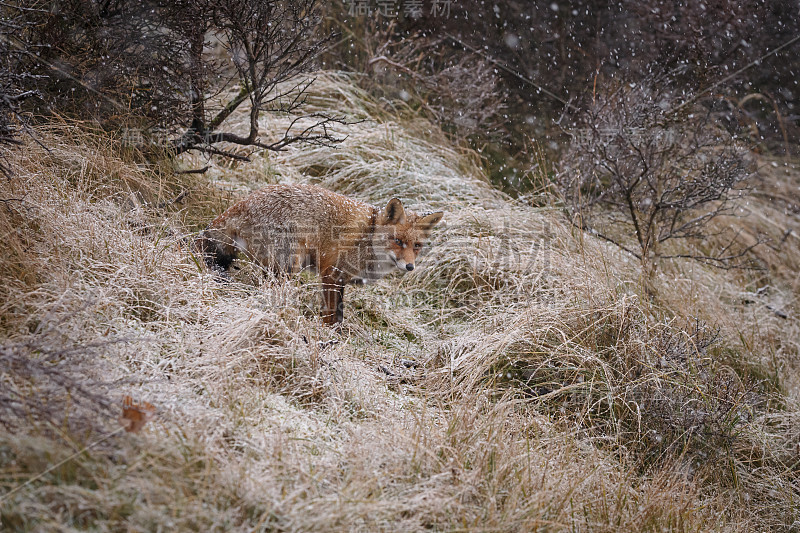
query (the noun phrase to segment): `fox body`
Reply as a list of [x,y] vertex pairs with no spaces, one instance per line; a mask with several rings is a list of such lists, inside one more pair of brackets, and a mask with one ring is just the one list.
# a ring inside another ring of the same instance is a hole
[[307,268],[315,269],[322,278],[323,300],[322,318],[326,324],[340,323],[343,319],[344,285],[357,281],[364,282],[378,279],[396,269],[408,271],[414,270],[416,259],[432,228],[444,215],[440,212],[421,215],[405,210],[400,200],[394,198],[381,208],[314,186],[306,185],[271,185],[253,193],[218,216],[199,236],[195,243],[196,249],[203,255],[208,266],[219,271],[226,271],[239,252],[276,273],[295,273]]

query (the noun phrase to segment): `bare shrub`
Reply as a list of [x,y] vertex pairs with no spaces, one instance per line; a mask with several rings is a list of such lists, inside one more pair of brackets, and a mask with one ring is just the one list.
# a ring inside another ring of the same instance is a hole
[[[376,79],[368,78],[372,83],[382,83],[383,87],[374,87],[406,102],[413,106],[419,105],[445,130],[460,138],[471,138],[475,140],[484,140],[496,137],[504,123],[502,113],[505,108],[505,92],[499,86],[499,78],[489,63],[476,56],[452,56],[442,52],[441,39],[436,39],[416,36],[395,41],[387,40],[380,45],[368,62],[371,71],[376,75]],[[397,84],[398,77],[406,82],[401,85]],[[440,53],[430,53],[431,49]]]
[[172,123],[186,111],[187,104],[182,101],[188,85],[182,81],[188,76],[189,68],[182,59],[186,56],[185,44],[167,32],[161,20],[161,11],[155,2],[128,0],[101,2],[90,0],[59,0],[48,4],[47,9],[27,12],[27,18],[32,25],[31,44],[39,47],[39,53],[31,66],[39,78],[35,86],[39,89],[44,105],[36,107],[39,113],[57,110],[59,114],[75,116],[91,120],[108,128],[158,126]]
[[[740,438],[742,429],[754,421],[758,411],[764,408],[764,384],[759,384],[747,376],[741,377],[732,369],[715,360],[710,350],[719,342],[719,332],[696,319],[682,328],[666,327],[657,332],[650,345],[654,368],[649,366],[634,369],[631,383],[625,393],[626,401],[634,402],[637,407],[636,432],[639,445],[656,454],[667,448],[678,454],[687,451],[697,454],[700,458],[713,460],[725,457]],[[654,370],[656,378],[643,379]]]
[[25,16],[32,11],[39,11],[36,7],[17,6],[4,3],[0,7],[0,174],[8,175],[11,170],[6,163],[5,150],[20,144],[19,138],[20,128],[25,122],[21,115],[23,103],[27,99],[37,94],[35,90],[28,89],[29,84],[37,78],[30,73],[28,55],[36,49],[27,42],[30,35],[31,22]]
[[478,145],[500,136],[507,120],[504,116],[506,92],[500,85],[501,78],[491,64],[479,56],[463,54],[450,49],[444,36],[406,29],[395,21],[386,23],[382,20],[347,16],[347,6],[341,7],[331,5],[327,7],[332,19],[331,29],[341,28],[354,37],[350,49],[346,51],[335,49],[326,54],[325,61],[369,75],[360,77],[361,86],[384,99],[394,108],[403,109],[407,106],[420,111],[457,139],[470,139]]
[[726,268],[745,265],[747,252],[756,245],[740,246],[735,232],[731,232],[722,246],[706,253],[674,251],[666,246],[669,242],[688,239],[701,240],[711,237],[710,222],[717,217],[736,214],[733,201],[744,194],[751,174],[747,151],[739,145],[734,137],[715,125],[707,110],[699,108],[685,116],[672,112],[678,101],[663,79],[651,79],[643,83],[631,83],[598,95],[578,118],[570,131],[571,141],[558,182],[573,224],[623,248],[640,260],[648,277],[652,276],[659,259],[685,257]]

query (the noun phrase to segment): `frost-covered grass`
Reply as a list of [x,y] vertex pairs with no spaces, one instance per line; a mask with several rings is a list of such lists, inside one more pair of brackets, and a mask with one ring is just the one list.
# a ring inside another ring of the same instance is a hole
[[[336,148],[293,146],[289,151],[235,164],[215,162],[207,175],[182,175],[140,167],[113,142],[62,123],[37,131],[48,151],[31,142],[13,155],[16,177],[0,182],[0,226],[6,247],[0,259],[0,415],[0,523],[8,530],[401,531],[429,530],[554,531],[787,531],[797,528],[800,425],[796,272],[800,259],[796,237],[790,236],[779,251],[762,250],[767,272],[725,272],[689,262],[666,263],[658,270],[654,297],[642,292],[636,262],[614,247],[570,229],[557,208],[534,207],[489,188],[474,153],[451,145],[431,124],[382,110],[341,75],[322,73],[310,103],[320,109],[351,112],[366,120],[345,128],[348,139]],[[200,267],[187,246],[193,232],[247,191],[267,182],[312,182],[379,204],[396,195],[413,208],[446,210],[446,218],[414,273],[346,291],[345,327],[339,335],[319,324],[316,278],[271,283],[247,264],[224,285]],[[139,434],[116,433],[6,498],[8,491],[118,428],[116,417],[124,394],[155,404],[159,416]],[[755,225],[778,236],[798,222],[770,198],[754,198],[750,206],[754,217],[730,223]],[[765,192],[798,185],[800,173],[778,169],[765,176]],[[191,155],[181,162],[188,169],[207,164]],[[289,119],[269,116],[270,132]]]

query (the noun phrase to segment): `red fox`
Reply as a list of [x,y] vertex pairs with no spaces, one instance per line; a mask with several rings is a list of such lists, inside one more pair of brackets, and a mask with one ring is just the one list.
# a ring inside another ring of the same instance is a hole
[[195,247],[210,268],[223,272],[227,271],[239,251],[275,273],[296,273],[305,268],[314,268],[321,275],[323,296],[322,317],[325,324],[332,325],[342,323],[344,288],[346,284],[357,281],[364,282],[375,280],[398,268],[405,272],[415,269],[415,261],[431,230],[443,217],[442,211],[421,215],[405,210],[400,200],[393,198],[383,209],[315,186],[305,185],[271,185],[253,193],[218,216],[196,239]]

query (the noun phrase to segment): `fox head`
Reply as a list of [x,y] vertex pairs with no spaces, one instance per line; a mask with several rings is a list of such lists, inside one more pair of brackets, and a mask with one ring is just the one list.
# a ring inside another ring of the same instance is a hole
[[387,260],[394,262],[397,268],[404,271],[412,271],[415,267],[415,261],[420,252],[432,229],[443,218],[443,212],[438,212],[419,215],[410,211],[406,211],[399,199],[393,197],[382,211],[378,224],[384,227],[383,236],[386,240],[384,244]]

